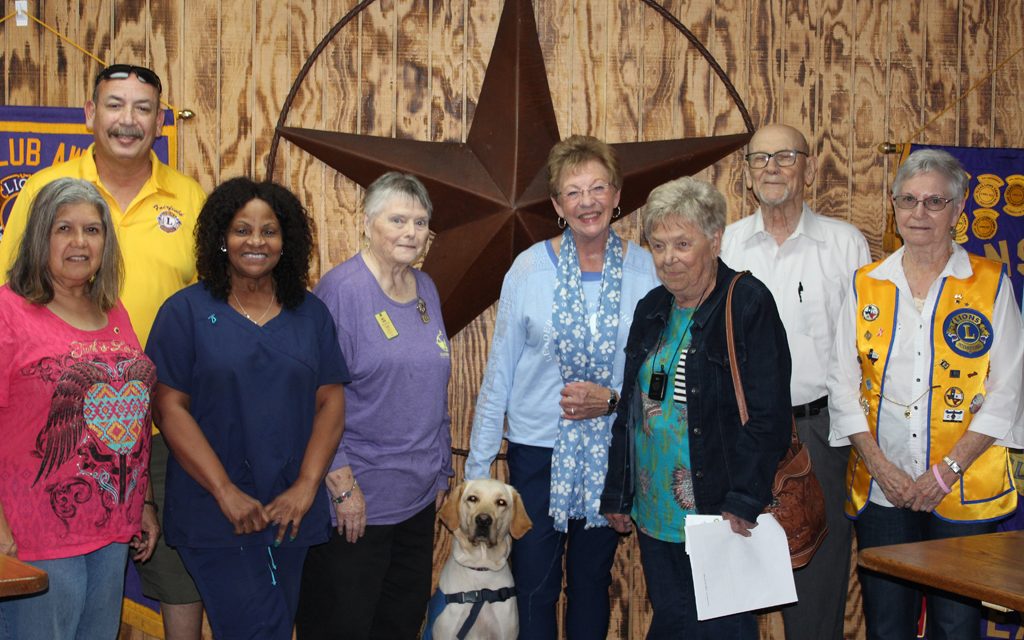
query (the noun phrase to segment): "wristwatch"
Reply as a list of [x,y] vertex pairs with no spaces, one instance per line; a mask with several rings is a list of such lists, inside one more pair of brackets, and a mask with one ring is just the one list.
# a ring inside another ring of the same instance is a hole
[[958,463],[948,456],[944,456],[943,461],[956,475],[962,478],[963,474],[963,470]]
[[619,399],[619,395],[614,389],[610,389],[610,396],[608,400],[608,407],[606,415],[612,415],[616,410],[618,405]]

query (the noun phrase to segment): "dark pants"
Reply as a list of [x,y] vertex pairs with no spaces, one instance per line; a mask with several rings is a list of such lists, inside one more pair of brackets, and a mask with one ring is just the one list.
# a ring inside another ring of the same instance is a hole
[[359,639],[413,640],[417,637],[425,615],[430,593],[434,528],[436,509],[432,503],[411,518],[395,525],[367,525],[364,536],[350,544],[334,529],[328,543],[310,548],[304,567],[297,625],[297,637],[301,639]]
[[[995,531],[997,523],[954,523],[945,521],[932,514],[890,507],[883,507],[869,503],[857,518],[855,524],[859,550],[878,546],[990,533]],[[917,624],[920,616],[922,591],[921,586],[861,568],[859,574],[863,597],[863,605],[868,639],[886,640],[916,637]],[[928,589],[924,591],[928,608],[926,636],[929,640],[967,640],[980,637],[980,607],[978,602],[945,592]]]
[[201,594],[214,636],[219,640],[290,640],[298,599],[302,568],[308,547],[290,547],[286,545],[278,548],[259,546],[220,548],[198,548],[178,547],[178,551]]
[[610,611],[608,590],[611,583],[611,569],[619,537],[609,526],[585,529],[583,520],[570,520],[567,533],[556,532],[549,514],[552,449],[509,443],[507,453],[510,482],[519,492],[532,523],[532,529],[524,536],[512,544],[511,567],[515,580],[519,615],[520,638],[532,640],[553,640],[557,639],[556,608],[561,591],[563,554],[565,559],[567,610],[565,621],[566,637],[572,640],[604,639],[607,635]]
[[733,640],[756,639],[758,635],[756,616],[753,612],[745,612],[698,622],[691,565],[683,543],[675,543],[660,541],[637,530],[638,539],[648,593],[653,609],[653,616],[646,640],[676,640],[682,638],[689,640]]
[[825,500],[828,534],[809,564],[793,573],[799,602],[782,610],[787,640],[842,640],[850,570],[852,526],[844,511],[845,491],[845,474],[850,447],[830,447],[828,442],[829,428],[828,408],[822,408],[820,413],[796,419],[798,435],[808,450],[815,474],[822,487]]

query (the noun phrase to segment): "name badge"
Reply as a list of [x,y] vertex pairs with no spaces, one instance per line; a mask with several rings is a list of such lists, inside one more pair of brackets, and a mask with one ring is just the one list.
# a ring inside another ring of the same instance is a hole
[[386,311],[382,311],[375,314],[375,318],[385,337],[390,340],[398,336],[398,332],[388,314]]

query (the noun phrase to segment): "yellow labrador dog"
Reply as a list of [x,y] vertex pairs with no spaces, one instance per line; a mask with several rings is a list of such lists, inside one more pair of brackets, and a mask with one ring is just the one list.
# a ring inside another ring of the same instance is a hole
[[435,605],[443,608],[424,637],[434,640],[516,639],[518,632],[518,616],[512,575],[507,563],[512,539],[523,536],[532,526],[518,493],[513,487],[493,479],[478,479],[460,484],[449,496],[440,511],[440,519],[453,533],[452,553],[441,571]]

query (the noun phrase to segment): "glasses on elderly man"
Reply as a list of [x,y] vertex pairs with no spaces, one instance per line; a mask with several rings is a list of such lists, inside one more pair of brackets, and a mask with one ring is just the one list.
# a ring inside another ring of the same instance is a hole
[[611,193],[614,186],[608,183],[598,183],[588,188],[572,188],[559,194],[568,202],[575,203],[581,200],[584,194],[588,194],[593,199],[600,199]]
[[786,167],[794,165],[799,155],[808,156],[808,153],[797,150],[781,150],[773,153],[761,152],[754,152],[746,154],[745,158],[750,168],[755,169],[761,169],[766,167],[770,159],[774,158],[778,167]]
[[130,75],[135,74],[139,81],[156,87],[159,94],[162,93],[162,85],[160,79],[157,74],[148,68],[125,64],[113,64],[100,71],[97,75],[94,84],[94,88],[98,86],[101,81],[106,80],[119,80],[128,78]]
[[922,199],[918,199],[911,195],[905,194],[891,197],[894,204],[898,209],[911,210],[916,209],[919,203],[923,203],[925,208],[930,211],[941,211],[954,199],[950,198],[943,198],[939,196],[932,196]]

